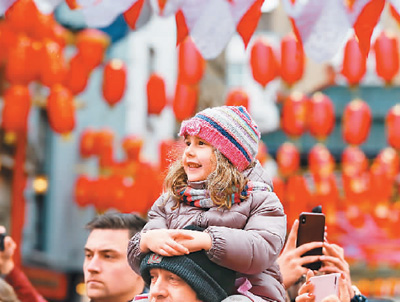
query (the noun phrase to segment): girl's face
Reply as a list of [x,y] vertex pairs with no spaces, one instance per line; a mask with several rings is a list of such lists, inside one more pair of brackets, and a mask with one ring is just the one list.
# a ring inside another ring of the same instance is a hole
[[206,180],[209,174],[215,170],[216,166],[216,158],[213,147],[203,140],[195,136],[189,135],[185,137],[185,143],[186,147],[184,151],[182,161],[184,169],[189,181],[199,181]]

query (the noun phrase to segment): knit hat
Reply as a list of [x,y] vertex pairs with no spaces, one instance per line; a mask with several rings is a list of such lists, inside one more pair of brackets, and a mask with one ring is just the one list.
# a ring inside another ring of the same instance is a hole
[[220,266],[208,259],[204,250],[195,252],[186,255],[170,257],[165,257],[152,253],[147,254],[140,264],[140,274],[148,286],[150,283],[150,269],[154,268],[158,268],[166,270],[175,274],[184,280],[196,293],[199,299],[205,302],[219,302],[226,298],[232,291],[234,287],[236,273],[230,269]]
[[245,170],[254,159],[257,153],[260,134],[258,127],[247,111],[244,106],[219,106],[221,107],[208,108],[198,113],[190,119],[182,122],[179,136],[191,135],[196,136],[204,140],[213,146],[229,159],[231,163],[237,167],[241,171]]

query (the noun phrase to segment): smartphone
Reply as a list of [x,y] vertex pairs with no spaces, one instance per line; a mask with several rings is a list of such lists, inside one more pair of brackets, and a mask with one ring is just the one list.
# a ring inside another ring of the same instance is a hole
[[[324,242],[325,222],[325,215],[322,213],[302,212],[299,217],[299,224],[297,236],[297,240],[296,245],[297,247],[303,244],[311,242],[319,241]],[[322,262],[318,261],[317,262],[305,264],[303,266],[313,270],[318,270],[321,266]],[[322,255],[322,247],[310,250],[301,256],[316,255]]]
[[317,276],[314,276],[309,279],[312,284],[314,284],[314,288],[315,302],[320,302],[326,297],[332,295],[334,295],[338,296],[339,292],[339,283],[340,273],[332,273],[330,274],[321,275]]
[[4,245],[4,241],[6,234],[4,233],[0,233],[0,251],[4,251],[5,246]]

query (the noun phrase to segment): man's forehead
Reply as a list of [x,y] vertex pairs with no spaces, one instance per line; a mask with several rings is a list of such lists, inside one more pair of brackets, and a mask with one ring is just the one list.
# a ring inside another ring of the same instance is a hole
[[114,249],[127,248],[129,240],[129,231],[125,229],[95,229],[90,232],[86,243],[85,248],[92,249],[96,248],[97,249]]

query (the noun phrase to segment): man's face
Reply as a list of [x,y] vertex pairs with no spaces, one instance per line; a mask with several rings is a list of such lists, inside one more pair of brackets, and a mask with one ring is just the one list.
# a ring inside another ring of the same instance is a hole
[[182,279],[175,274],[163,269],[154,268],[150,269],[150,273],[151,281],[149,295],[149,301],[154,302],[161,302],[159,301],[168,302],[201,302],[201,300],[198,300],[195,291]]
[[142,292],[144,284],[140,276],[134,273],[127,261],[127,248],[129,240],[129,234],[128,230],[99,229],[93,229],[90,234],[85,245],[85,259],[83,265],[84,277],[86,286],[87,296],[93,301],[97,301],[105,302],[109,301],[116,302],[126,302],[132,299],[137,294]]

